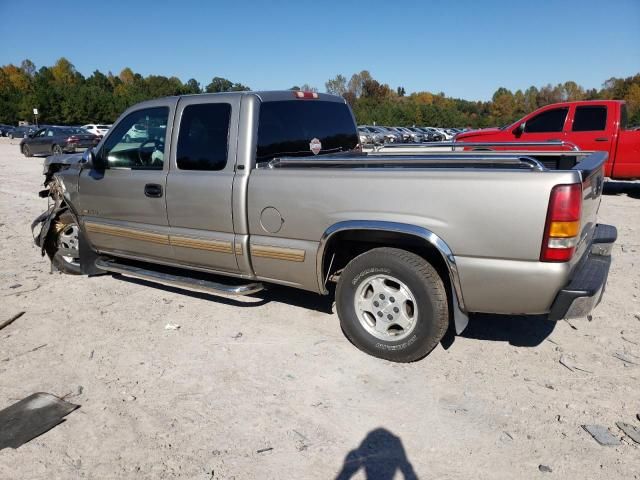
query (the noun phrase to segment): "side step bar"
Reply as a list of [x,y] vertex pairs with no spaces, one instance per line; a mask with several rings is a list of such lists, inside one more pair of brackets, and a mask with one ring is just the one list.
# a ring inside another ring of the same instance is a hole
[[234,295],[249,295],[261,291],[264,287],[262,283],[256,282],[246,284],[230,285],[217,282],[205,279],[191,277],[174,273],[168,273],[144,268],[124,263],[120,263],[115,260],[102,258],[98,258],[95,262],[95,266],[100,269],[109,272],[171,286],[208,293]]

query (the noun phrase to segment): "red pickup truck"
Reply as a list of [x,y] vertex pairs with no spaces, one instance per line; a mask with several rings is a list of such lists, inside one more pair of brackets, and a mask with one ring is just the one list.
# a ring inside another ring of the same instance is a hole
[[511,125],[501,128],[493,128],[473,131],[457,134],[455,142],[532,142],[562,140],[574,143],[582,150],[590,150],[607,151],[608,159],[605,165],[605,176],[615,179],[627,179],[640,178],[640,131],[628,130],[626,106],[623,101],[604,100],[600,101],[579,101],[552,104],[536,110]]

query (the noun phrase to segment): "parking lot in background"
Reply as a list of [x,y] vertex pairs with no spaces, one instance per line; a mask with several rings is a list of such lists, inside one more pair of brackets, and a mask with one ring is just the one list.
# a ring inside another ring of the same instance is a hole
[[24,310],[25,314],[0,332],[0,387],[5,407],[35,392],[49,392],[81,406],[59,426],[17,449],[0,450],[0,478],[110,478],[114,476],[208,478],[365,478],[364,469],[351,477],[356,468],[383,462],[390,475],[414,472],[418,478],[640,478],[640,447],[625,436],[619,446],[601,447],[581,426],[598,424],[623,437],[615,422],[640,423],[640,392],[640,182],[607,182],[598,219],[619,228],[606,295],[591,319],[554,323],[537,318],[474,316],[468,329],[445,348],[439,346],[426,358],[413,364],[394,364],[365,355],[350,344],[341,331],[331,298],[277,286],[249,297],[234,298],[187,292],[139,281],[102,276],[89,279],[49,273],[49,263],[33,244],[29,225],[47,206],[40,197],[43,157],[26,158],[18,152],[18,140],[0,139],[0,213],[2,321]]

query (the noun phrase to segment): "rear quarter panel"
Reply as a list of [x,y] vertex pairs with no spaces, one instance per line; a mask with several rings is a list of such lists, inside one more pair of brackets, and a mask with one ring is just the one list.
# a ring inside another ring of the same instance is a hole
[[[248,217],[251,242],[287,246],[304,251],[305,260],[301,262],[264,261],[251,256],[257,276],[271,278],[288,278],[292,283],[307,289],[317,291],[315,260],[319,239],[332,224],[348,220],[370,220],[398,222],[427,228],[446,242],[455,255],[460,270],[464,299],[469,311],[482,311],[498,313],[540,313],[548,309],[558,289],[567,282],[571,264],[543,264],[538,262],[550,191],[555,184],[579,182],[579,172],[545,172],[456,169],[449,170],[399,169],[253,169],[250,177],[248,199]],[[268,233],[261,224],[261,214],[266,207],[273,207],[279,211],[283,219],[282,228],[276,233]]]

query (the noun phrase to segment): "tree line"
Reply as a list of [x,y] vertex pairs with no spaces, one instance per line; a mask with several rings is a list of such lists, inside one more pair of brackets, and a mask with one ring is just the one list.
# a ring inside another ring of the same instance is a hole
[[[403,86],[393,87],[375,80],[367,70],[346,77],[340,74],[324,83],[327,93],[343,96],[351,106],[359,124],[451,126],[468,127],[481,127],[505,125],[542,106],[561,101],[591,99],[621,99],[627,101],[630,124],[640,124],[640,73],[626,78],[611,78],[605,81],[601,89],[585,89],[573,81],[539,87],[532,86],[524,90],[512,91],[503,87],[498,88],[490,101],[472,101],[449,97],[442,93],[423,91],[407,94]],[[179,78],[156,75],[143,76],[126,67],[117,75],[95,71],[88,77],[84,77],[67,58],[60,58],[53,66],[37,68],[30,60],[25,60],[18,66],[10,64],[0,67],[0,123],[15,124],[20,120],[33,121],[33,107],[38,109],[40,123],[58,124],[111,123],[127,108],[140,101],[164,96],[173,95],[249,90],[248,86],[220,77],[214,77],[204,88],[193,77],[183,83]],[[319,91],[307,83],[290,89]]]
[[501,87],[496,90],[490,101],[472,101],[448,97],[443,92],[435,93],[427,91],[416,92],[407,95],[404,87],[400,86],[395,89],[374,79],[367,70],[351,75],[349,81],[344,75],[338,75],[324,83],[327,92],[343,96],[353,108],[355,116],[360,124],[403,125],[423,125],[449,127],[453,126],[474,128],[507,125],[538,108],[553,103],[578,100],[618,99],[627,101],[630,124],[640,125],[640,73],[626,78],[611,78],[605,81],[601,89],[586,89],[571,80],[554,86],[550,84],[539,88],[535,86],[513,92],[507,88]]

